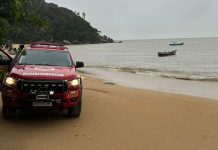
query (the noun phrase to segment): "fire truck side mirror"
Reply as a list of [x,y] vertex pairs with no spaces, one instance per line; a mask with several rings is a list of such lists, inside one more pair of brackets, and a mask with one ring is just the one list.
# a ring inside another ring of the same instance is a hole
[[76,68],[79,68],[84,67],[84,63],[79,61],[77,61],[76,64]]

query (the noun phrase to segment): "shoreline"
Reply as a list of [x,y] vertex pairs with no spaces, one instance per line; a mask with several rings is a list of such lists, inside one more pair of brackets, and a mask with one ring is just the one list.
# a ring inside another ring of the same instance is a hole
[[152,76],[140,74],[135,74],[126,72],[118,71],[114,71],[106,69],[92,68],[84,68],[79,70],[81,71],[88,74],[92,77],[93,77],[105,80],[107,82],[113,83],[124,86],[125,87],[130,87],[140,89],[150,90],[160,92],[172,93],[192,96],[205,98],[214,100],[218,100],[218,91],[217,93],[218,86],[218,82],[202,81],[185,80],[177,79],[165,78],[156,76]]
[[176,79],[182,80],[197,81],[203,81],[214,82],[218,82],[218,77],[216,76],[212,76],[207,74],[202,75],[190,74],[184,72],[172,71],[166,71],[155,69],[149,69],[126,67],[112,67],[108,66],[88,65],[87,68],[93,68],[105,70],[117,71],[118,72],[125,72],[129,73],[138,74],[149,76],[154,76],[163,78]]

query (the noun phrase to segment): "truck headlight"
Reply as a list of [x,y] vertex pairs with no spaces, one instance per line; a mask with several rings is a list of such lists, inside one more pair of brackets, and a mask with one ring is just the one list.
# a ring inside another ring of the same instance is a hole
[[11,77],[7,77],[5,80],[5,84],[9,86],[15,86],[16,84],[16,79],[15,79]]
[[68,81],[68,86],[75,86],[73,87],[78,86],[80,85],[80,79],[76,79]]

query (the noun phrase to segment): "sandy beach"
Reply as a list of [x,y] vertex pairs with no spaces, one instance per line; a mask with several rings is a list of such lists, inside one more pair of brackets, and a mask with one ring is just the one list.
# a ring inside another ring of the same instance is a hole
[[24,117],[20,116],[11,120],[6,120],[0,119],[0,150],[7,150],[16,149],[23,150],[46,150],[50,149],[55,150],[71,150],[69,149],[85,150],[89,149],[94,150],[145,150],[158,150],[162,149],[169,150],[216,150],[218,146],[218,102],[214,100],[189,96],[144,90],[124,87],[114,84],[82,74],[84,76],[83,85],[84,85],[83,106],[81,117],[78,119],[71,119],[64,117],[64,114],[56,113],[45,113],[38,115],[29,115]]

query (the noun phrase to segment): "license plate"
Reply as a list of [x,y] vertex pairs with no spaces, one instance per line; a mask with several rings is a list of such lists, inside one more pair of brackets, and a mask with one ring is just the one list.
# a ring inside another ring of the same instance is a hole
[[52,106],[52,102],[33,102],[33,106],[36,107],[45,107],[46,106],[51,107]]
[[49,95],[45,94],[40,94],[36,95],[36,100],[43,101],[41,100],[45,100],[45,101],[49,99]]

